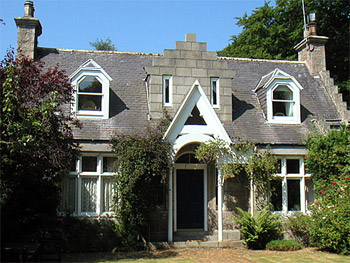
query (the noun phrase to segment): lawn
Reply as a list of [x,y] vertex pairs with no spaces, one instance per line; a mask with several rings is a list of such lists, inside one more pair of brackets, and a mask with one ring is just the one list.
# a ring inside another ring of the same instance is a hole
[[230,262],[240,263],[247,262],[271,263],[280,262],[282,263],[287,262],[314,262],[331,263],[336,262],[343,263],[350,262],[350,256],[345,256],[318,251],[315,249],[308,248],[293,252],[261,251],[255,251],[243,249],[226,249],[202,248],[200,249],[183,249],[147,252],[130,252],[108,253],[91,253],[69,254],[64,254],[62,262],[101,262],[110,263],[114,262],[119,263],[129,262],[144,263],[169,263],[190,263],[203,262],[213,263],[217,262],[221,263]]

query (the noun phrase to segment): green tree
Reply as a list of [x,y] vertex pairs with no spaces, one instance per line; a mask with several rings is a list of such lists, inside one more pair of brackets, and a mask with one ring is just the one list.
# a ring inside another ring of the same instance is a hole
[[[221,56],[241,57],[271,59],[282,59],[293,60],[297,59],[297,54],[293,47],[302,40],[304,27],[302,7],[301,1],[289,0],[276,0],[276,6],[271,6],[269,1],[265,2],[264,6],[255,9],[249,17],[246,13],[243,17],[237,17],[237,25],[243,27],[243,31],[239,34],[231,37],[232,43],[217,53]],[[317,34],[329,37],[326,48],[326,59],[327,66],[336,82],[339,86],[344,95],[345,99],[349,100],[350,87],[349,70],[349,30],[350,12],[349,1],[337,0],[305,0],[306,15],[315,11],[317,20]]]
[[105,51],[116,51],[115,45],[113,44],[111,39],[108,36],[105,40],[97,38],[96,41],[93,42],[89,42],[90,45],[96,49],[94,50]]
[[19,55],[14,60],[13,53],[9,53],[6,58],[2,61],[0,69],[0,81],[1,91],[0,95],[1,109],[0,122],[1,138],[0,142],[1,152],[1,169],[0,192],[1,214],[1,235],[2,241],[6,241],[9,237],[16,238],[16,233],[20,233],[25,229],[36,231],[36,227],[43,225],[45,218],[55,216],[60,197],[59,186],[61,176],[69,170],[69,165],[77,154],[77,147],[74,142],[70,127],[74,122],[70,114],[65,114],[62,106],[71,101],[73,92],[73,88],[70,84],[68,77],[56,67],[43,72],[43,64]]

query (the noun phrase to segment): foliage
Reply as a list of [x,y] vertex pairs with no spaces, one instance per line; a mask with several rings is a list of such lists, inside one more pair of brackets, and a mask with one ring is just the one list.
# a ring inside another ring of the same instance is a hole
[[289,240],[284,239],[280,240],[273,240],[267,243],[266,245],[266,249],[268,250],[287,251],[292,251],[301,249],[302,247],[301,243],[297,240],[293,239]]
[[311,233],[313,241],[318,247],[334,252],[342,254],[350,254],[350,172],[339,175],[340,176],[326,187],[320,191],[321,196],[318,199],[314,204],[312,208],[313,227],[311,229]]
[[223,158],[227,156],[231,156],[232,154],[229,148],[224,140],[220,139],[216,139],[214,140],[210,140],[204,143],[201,143],[197,149],[195,154],[197,159],[200,161],[210,164],[215,164],[219,162]]
[[89,42],[90,45],[96,49],[94,50],[105,51],[116,51],[115,45],[113,44],[111,39],[108,36],[105,40],[97,38],[96,41],[92,42]]
[[340,130],[332,130],[327,134],[315,134],[309,136],[306,142],[308,150],[308,157],[306,160],[307,171],[312,174],[314,182],[316,186],[316,190],[320,191],[324,187],[335,180],[338,175],[344,173],[350,173],[350,127],[342,126]]
[[74,143],[70,124],[75,123],[69,113],[64,112],[63,106],[72,100],[73,88],[64,72],[59,70],[58,66],[43,71],[43,63],[35,62],[28,58],[20,55],[15,59],[11,51],[1,63],[0,73],[1,95],[0,93],[1,109],[0,129],[1,133],[1,174],[0,189],[1,195],[0,199],[2,212],[1,230],[3,240],[7,239],[9,235],[13,237],[15,230],[20,232],[30,224],[42,220],[46,217],[56,215],[56,211],[59,201],[59,183],[62,175],[68,172],[70,163],[78,153],[76,144]]
[[236,217],[235,216],[235,221],[240,224],[241,233],[245,244],[249,249],[264,249],[267,243],[272,240],[279,239],[282,234],[282,224],[278,214],[270,213],[268,205],[259,212],[253,216],[248,212],[244,211],[237,207],[238,213]]
[[117,230],[123,241],[121,245],[128,249],[137,248],[137,239],[140,235],[145,236],[152,214],[160,200],[159,194],[160,190],[164,185],[166,176],[168,172],[168,166],[170,162],[170,144],[164,140],[161,133],[150,129],[146,135],[119,135],[113,141],[113,148],[117,156],[116,165],[118,173],[116,177],[117,194],[115,201],[117,218],[120,223]]
[[248,174],[255,183],[263,184],[269,180],[273,179],[270,175],[277,172],[278,165],[276,157],[269,152],[269,147],[265,150],[259,150],[254,143],[248,142],[240,142],[227,145],[226,142],[221,139],[215,139],[200,144],[196,151],[196,158],[200,161],[208,163],[223,163],[222,169],[225,178],[235,177],[244,171]]
[[286,227],[290,232],[293,238],[297,239],[298,241],[302,243],[302,245],[307,247],[311,245],[311,237],[312,219],[310,215],[308,215],[301,213],[296,213],[296,214],[289,215],[286,223]]
[[[276,6],[270,6],[270,1],[265,2],[264,6],[258,8],[253,11],[251,15],[246,14],[242,17],[237,18],[237,25],[243,27],[243,31],[239,35],[231,36],[232,43],[222,50],[218,52],[220,56],[229,56],[255,58],[296,60],[298,57],[293,47],[302,40],[304,27],[301,1],[287,0],[276,0]],[[317,34],[329,37],[326,50],[326,64],[336,82],[341,88],[342,92],[349,95],[350,91],[349,78],[349,24],[350,12],[349,1],[337,0],[305,0],[306,15],[315,11],[317,20]]]
[[318,247],[338,253],[346,254],[350,254],[350,157],[350,129],[344,125],[338,130],[332,130],[325,134],[319,134],[310,135],[307,140],[307,145],[309,152],[308,157],[306,161],[307,169],[312,175],[318,197],[312,208],[312,215],[313,223],[310,231],[312,240]]
[[248,142],[240,142],[234,143],[228,146],[224,141],[220,139],[212,140],[200,144],[196,151],[196,159],[209,163],[223,163],[221,168],[224,179],[236,177],[243,172],[248,175],[249,179],[253,181],[253,186],[256,187],[257,193],[258,206],[265,206],[270,194],[270,180],[277,180],[281,179],[272,175],[278,171],[278,162],[276,157],[270,153],[269,148],[264,149],[258,149],[254,143]]
[[90,252],[112,251],[112,250],[118,243],[118,238],[115,232],[115,228],[116,224],[115,219],[103,218],[98,219],[96,218],[80,218],[68,216],[63,218],[62,217],[63,235],[63,249],[65,253]]

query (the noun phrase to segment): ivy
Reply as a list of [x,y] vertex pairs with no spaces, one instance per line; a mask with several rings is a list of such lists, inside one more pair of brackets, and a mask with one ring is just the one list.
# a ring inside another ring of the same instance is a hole
[[117,193],[115,197],[115,210],[119,223],[118,228],[118,232],[122,240],[120,246],[121,248],[130,249],[138,249],[138,238],[146,236],[148,232],[152,214],[156,209],[160,198],[165,198],[159,196],[160,191],[165,185],[166,176],[168,172],[171,155],[170,144],[164,140],[161,132],[154,130],[150,130],[144,135],[120,135],[113,139],[113,149],[117,156],[116,165],[117,176],[115,180]]

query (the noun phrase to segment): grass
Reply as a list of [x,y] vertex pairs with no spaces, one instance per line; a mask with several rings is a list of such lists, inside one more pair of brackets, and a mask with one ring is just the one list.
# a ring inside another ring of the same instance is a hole
[[285,263],[290,262],[307,263],[317,262],[324,263],[345,263],[350,262],[350,256],[344,256],[325,252],[321,252],[315,251],[311,253],[300,253],[296,251],[290,252],[282,252],[278,251],[280,252],[275,252],[270,254],[262,253],[257,252],[255,255],[250,253],[245,257],[253,262],[266,263],[276,263],[274,262]]
[[350,262],[350,256],[344,256],[325,252],[321,252],[314,249],[309,248],[296,251],[279,251],[235,249],[198,248],[200,249],[183,249],[148,252],[131,252],[109,253],[91,253],[69,254],[64,254],[62,262],[83,262],[124,263],[128,262],[145,263],[179,263],[212,262],[235,262],[239,263],[244,262],[269,263],[275,262],[284,263],[299,262],[304,263],[312,263],[316,262],[327,263],[345,263]]

